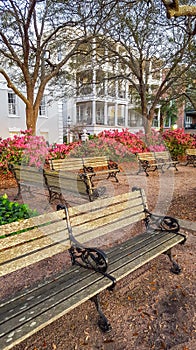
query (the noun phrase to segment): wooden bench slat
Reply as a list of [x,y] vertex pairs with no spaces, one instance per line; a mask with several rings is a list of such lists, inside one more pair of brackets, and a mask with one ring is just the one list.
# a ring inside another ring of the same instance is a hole
[[[147,247],[144,248],[144,252],[142,252],[142,255],[140,259],[131,261],[129,264],[128,260],[126,264],[124,260],[124,265],[121,265],[121,269],[117,269],[118,263],[115,265],[116,269],[114,272],[112,268],[107,271],[112,274],[116,279],[117,281],[125,277],[131,272],[137,269],[153,259],[173,247],[178,243],[182,242],[184,238],[177,236],[174,237],[169,239],[164,242],[166,243],[160,242],[159,246],[157,241],[155,241],[154,246],[150,244],[150,250],[146,249]],[[121,262],[122,264],[122,259]]]
[[60,231],[61,232],[55,232],[51,235],[43,235],[36,239],[30,240],[29,242],[27,241],[19,245],[10,247],[10,249],[6,249],[0,252],[0,266],[5,263],[5,262],[16,258],[32,252],[35,250],[39,249],[40,251],[45,249],[45,248],[62,241],[65,239],[68,240],[69,238],[65,236],[64,232]]
[[83,169],[83,162],[81,158],[67,158],[63,159],[53,159],[49,160],[49,162],[51,170],[64,170],[62,169],[73,171],[71,170],[77,171],[81,169]]
[[81,213],[90,212],[90,213],[96,210],[110,206],[115,205],[115,203],[121,203],[130,201],[134,199],[141,198],[142,196],[143,200],[144,206],[147,207],[147,203],[145,194],[143,190],[136,190],[138,191],[129,192],[114,196],[115,197],[104,198],[100,200],[102,201],[96,201],[89,203],[84,203],[82,206],[80,205],[72,207],[69,207],[69,213],[71,217],[75,215],[80,215]]
[[13,265],[13,260],[3,265],[0,270],[0,275],[1,277],[12,272],[17,270],[31,265],[41,260],[52,256],[62,252],[66,250],[64,249],[69,249],[70,245],[69,241],[65,239],[66,240],[62,241],[58,244],[59,243],[54,243],[49,247],[45,249],[40,251],[38,246],[38,250],[31,254],[27,254],[27,256],[22,257],[14,262],[16,263],[14,264]]
[[[122,215],[123,215],[125,209],[127,209],[130,214],[133,212],[143,211],[142,199],[141,198],[137,198],[131,202],[129,207],[129,202],[123,202],[119,204],[114,204],[113,206],[109,206],[102,209],[101,208],[97,211],[95,211],[95,210],[90,213],[81,213],[81,215],[74,217],[70,217],[71,224],[73,220],[73,227],[77,226],[83,223],[87,222],[87,223],[95,221],[98,218],[104,217],[104,222],[107,223],[107,218],[111,215],[113,214],[117,216],[116,218],[118,218]],[[138,207],[138,209],[135,208]],[[145,213],[144,216],[145,218]]]
[[[35,226],[39,226],[45,224],[49,222],[58,221],[63,221],[61,220],[65,217],[64,212],[65,211],[54,211],[56,212],[52,212],[33,217],[26,219],[20,221],[14,222],[0,226],[0,231],[1,235],[8,234],[22,230],[31,228]],[[3,241],[0,240],[0,246]],[[18,235],[17,239],[19,237]]]
[[[128,226],[128,220],[131,219],[131,222],[137,222],[139,217],[144,219],[145,217],[145,213],[144,213],[142,205],[141,204],[136,207],[130,209],[128,208],[123,211],[124,212],[120,211],[115,214],[116,213],[107,213],[107,216],[103,216],[94,220],[92,220],[82,223],[78,226],[73,226],[73,232],[77,235],[81,233],[81,232],[85,233],[88,231],[95,230],[95,232],[94,237],[99,236],[97,233],[97,228],[98,230],[101,226],[104,230],[106,226],[110,226],[116,223],[118,228],[122,228]],[[127,221],[127,225],[126,224],[126,219]]]
[[[100,226],[100,227],[96,229],[96,238],[100,238],[100,237],[105,235],[113,231],[118,230],[120,229],[119,224],[115,222],[107,226],[104,226],[104,228]],[[88,241],[89,240],[95,239],[95,237],[94,230],[90,231],[90,229],[88,232],[80,234],[77,232],[79,231],[75,232],[75,237],[82,243],[84,243]],[[120,224],[122,224],[123,227],[127,226],[136,222],[134,216],[133,216],[128,219],[127,218],[121,221]],[[137,218],[138,220],[143,219],[143,213],[139,214],[141,215],[137,215]]]

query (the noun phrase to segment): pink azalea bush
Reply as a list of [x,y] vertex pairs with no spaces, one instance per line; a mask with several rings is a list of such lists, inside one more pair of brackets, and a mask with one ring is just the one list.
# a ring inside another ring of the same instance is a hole
[[194,137],[189,134],[185,133],[183,129],[177,129],[175,130],[167,130],[162,133],[162,135],[164,142],[166,146],[170,152],[173,158],[178,158],[176,157],[181,156],[185,155],[185,152],[187,148],[195,148],[196,146],[196,141]]
[[144,142],[146,146],[146,151],[155,152],[160,152],[165,150],[166,149],[162,135],[157,131],[155,129],[151,129],[151,133],[150,135],[146,135],[141,131],[137,132],[136,135],[136,136]]
[[151,151],[162,151],[167,148],[170,152],[172,157],[176,158],[180,155],[184,155],[187,148],[196,148],[196,139],[189,134],[186,134],[183,129],[169,130],[160,133],[152,129],[151,135],[147,136],[141,131],[134,134],[129,132],[127,128],[121,131],[115,130],[105,130],[96,137],[84,143],[79,141],[68,144],[55,144],[48,147],[44,138],[40,136],[33,136],[31,130],[21,131],[21,135],[16,135],[12,138],[2,139],[0,137],[0,167],[7,168],[9,163],[26,164],[32,166],[43,167],[46,161],[51,158],[59,159],[69,157],[82,157],[108,155],[113,161],[126,161],[133,160],[134,158],[133,154],[140,152]]
[[77,146],[81,144],[81,141],[76,141],[78,142],[73,142],[69,144],[55,144],[49,147],[48,150],[48,155],[47,159],[62,159],[68,156],[72,150],[74,150]]
[[113,130],[106,130],[99,133],[98,137],[103,140],[106,141],[109,139],[113,139],[118,143],[123,144],[127,149],[130,152],[136,154],[134,153],[142,152],[146,150],[146,146],[144,141],[137,136],[137,134],[130,133],[128,130],[129,129],[123,129],[122,131],[118,131],[117,129]]
[[48,154],[48,150],[46,142],[44,137],[38,136],[33,136],[31,130],[27,130],[25,131],[21,131],[21,135],[16,135],[12,138],[2,139],[0,141],[0,166],[4,168],[8,168],[9,163],[25,164],[31,166],[42,167]]
[[129,159],[134,157],[133,156],[128,147],[120,142],[117,141],[113,138],[95,137],[95,138],[86,142],[78,144],[70,153],[69,155],[72,157],[89,157],[107,155],[111,160],[116,161],[120,161],[118,160],[124,161],[131,160]]

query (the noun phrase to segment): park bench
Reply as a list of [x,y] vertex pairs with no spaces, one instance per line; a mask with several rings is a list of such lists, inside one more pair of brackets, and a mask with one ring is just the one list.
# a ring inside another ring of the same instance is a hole
[[[117,174],[121,171],[120,170],[116,162],[112,161],[106,156],[101,156],[97,157],[93,157],[77,158],[55,159],[50,159],[49,162],[51,170],[70,171],[84,173],[88,174],[88,176],[92,182],[92,178],[96,178],[96,180],[98,176],[107,174],[107,179],[112,177],[115,178],[116,182],[118,182]],[[94,186],[93,182],[91,186]]]
[[107,175],[107,179],[112,178],[114,178],[118,183],[119,181],[117,175],[120,171],[117,162],[115,162],[109,159],[109,157],[105,156],[100,156],[98,157],[89,157],[83,158],[84,170],[85,173],[88,173],[89,176],[91,176],[91,182],[92,180],[93,179],[98,180],[96,179],[103,175]]
[[196,148],[192,149],[186,149],[187,162],[186,165],[190,165],[192,164],[195,168],[196,164]]
[[32,167],[24,165],[10,164],[9,167],[15,178],[17,183],[18,189],[17,196],[16,194],[15,199],[19,198],[23,191],[27,191],[32,196],[34,196],[34,193],[38,193],[38,189],[42,190],[46,190],[49,197],[49,203],[53,202],[55,199],[59,199],[60,202],[66,202],[66,199],[69,198],[69,202],[78,203],[79,198],[87,199],[91,201],[99,197],[106,192],[105,187],[101,187],[95,186],[92,183],[89,175],[84,173],[77,173],[66,171],[52,171],[35,167]]
[[137,174],[138,174],[144,171],[146,174],[146,176],[149,176],[148,172],[157,170],[157,163],[155,157],[154,152],[145,152],[141,153],[136,153],[136,155],[138,162],[139,168]]
[[171,167],[174,167],[176,171],[178,171],[177,164],[180,163],[176,160],[173,160],[171,157],[170,153],[167,151],[161,151],[157,152],[154,152],[155,158],[158,164],[159,165],[160,165],[162,170],[164,170],[166,166],[167,170],[168,169]]
[[76,173],[64,170],[62,171],[56,171],[44,170],[44,174],[45,182],[47,188],[49,192],[49,203],[58,198],[62,204],[62,202],[66,203],[67,202],[78,203],[79,198],[83,199],[87,199],[91,202],[105,192],[105,188],[102,187],[98,188],[93,185],[88,174],[82,173]]
[[[6,275],[17,273],[18,277],[24,268],[34,269],[37,263],[46,259],[47,264],[51,256],[68,251],[70,255],[72,264],[67,263],[66,269],[53,276],[22,290],[14,295],[7,296],[1,303],[0,308],[1,315],[0,326],[0,350],[9,350],[14,346],[89,299],[95,303],[99,315],[98,324],[102,331],[109,331],[111,327],[101,308],[99,296],[102,291],[114,288],[117,282],[129,274],[163,253],[169,256],[172,266],[172,271],[176,274],[180,273],[180,266],[173,260],[171,249],[179,243],[185,243],[186,236],[179,232],[179,224],[175,219],[168,217],[155,216],[148,211],[144,190],[135,188],[133,191],[98,201],[90,202],[74,207],[58,206],[59,211],[45,214],[19,222],[8,224],[1,227],[1,234],[8,236],[0,241],[0,275],[6,284]],[[142,225],[137,235],[132,234],[133,227],[139,227]],[[108,240],[110,248],[106,250],[102,247]],[[10,237],[10,233],[22,231],[18,234]],[[125,239],[119,235],[126,232]]]
[[37,193],[38,188],[42,190],[46,188],[44,179],[43,174],[43,169],[31,166],[15,164],[9,164],[9,169],[12,173],[16,181],[18,187],[18,191],[16,197],[15,195],[15,199],[18,199],[24,191],[29,192],[33,197],[33,191],[37,191],[35,192]]
[[162,151],[160,152],[149,152],[137,153],[136,155],[138,160],[139,168],[137,174],[144,171],[147,177],[148,175],[149,177],[149,172],[152,171],[161,170],[162,174],[163,172],[164,174],[165,168],[168,169],[173,166],[177,172],[177,167],[178,161],[172,160],[170,155],[168,151]]

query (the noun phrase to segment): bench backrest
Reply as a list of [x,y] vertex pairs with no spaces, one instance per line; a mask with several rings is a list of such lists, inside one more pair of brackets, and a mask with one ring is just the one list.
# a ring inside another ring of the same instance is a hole
[[71,171],[77,171],[83,170],[83,162],[82,158],[66,158],[64,159],[50,159],[49,161],[50,169],[56,171],[62,170]]
[[108,163],[109,159],[107,156],[100,156],[99,157],[95,157],[75,158],[55,159],[50,159],[49,162],[51,170],[57,170],[55,171],[61,170],[82,172],[84,166],[89,167],[97,168],[102,167],[108,167]]
[[44,175],[46,183],[47,186],[49,190],[56,191],[56,193],[62,193],[65,199],[71,196],[81,196],[85,198],[87,198],[88,195],[87,190],[87,185],[88,187],[90,196],[92,193],[92,186],[90,181],[88,177],[85,178],[86,184],[80,175],[76,173],[63,170],[61,171],[52,171],[44,170]]
[[189,155],[196,155],[196,148],[194,149],[186,149],[186,154]]
[[87,203],[81,206],[73,207],[69,207],[68,209],[70,220],[71,225],[73,230],[74,237],[82,243],[90,240],[95,238],[99,238],[104,235],[111,233],[115,236],[115,230],[122,230],[129,225],[142,220],[145,218],[145,214],[144,210],[147,206],[145,194],[143,190],[139,189],[137,190],[112,197],[99,200],[91,203]]
[[155,157],[154,152],[144,152],[142,153],[137,153],[137,156],[138,160],[144,161],[143,160],[151,161],[155,161]]
[[159,152],[154,152],[155,158],[158,160],[167,161],[171,160],[171,156],[169,152],[167,151],[161,151]]
[[[42,215],[21,221],[0,226],[0,236],[7,235],[7,237],[0,239],[0,276],[2,276],[37,262],[61,252],[70,247],[70,244],[65,223],[62,224],[62,220],[64,216],[64,212],[60,211],[58,212],[54,212]],[[11,236],[8,235],[17,232],[22,232]]]
[[[70,242],[66,223],[64,210],[57,211],[17,222],[0,226],[0,235],[9,235],[14,232],[26,230],[26,231],[13,236],[9,236],[0,240],[0,277],[6,274],[17,270],[54,255],[70,248]],[[145,218],[146,199],[143,190],[139,189],[131,192],[104,199],[86,203],[78,206],[68,208],[71,224],[73,228],[73,233],[76,239],[83,244],[95,239],[99,239],[103,236],[105,243],[105,235],[110,234],[115,235],[115,230],[122,230],[131,224],[139,221]],[[118,240],[119,236],[115,236],[116,240]],[[97,244],[96,248],[100,248]]]
[[101,156],[99,157],[89,157],[83,158],[83,160],[84,166],[88,167],[99,168],[103,167],[104,168],[108,167],[108,163],[109,159],[107,156]]
[[21,183],[28,186],[34,186],[43,188],[45,184],[43,176],[43,169],[38,168],[36,167],[23,165],[9,164],[9,168],[10,170],[13,174],[18,184],[22,184]]

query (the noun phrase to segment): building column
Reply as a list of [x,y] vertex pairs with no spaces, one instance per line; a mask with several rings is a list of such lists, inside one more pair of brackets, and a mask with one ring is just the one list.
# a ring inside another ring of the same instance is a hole
[[58,102],[58,141],[59,143],[63,143],[63,101],[59,101],[61,102]]
[[92,125],[95,125],[96,123],[96,103],[95,99],[93,99],[92,104]]
[[160,130],[160,112],[161,106],[158,106],[158,111],[157,115],[158,127]]
[[125,106],[125,124],[124,122],[126,129],[128,126],[128,102]]
[[[104,125],[108,125],[108,103],[106,100],[104,103]],[[108,95],[108,72],[105,72],[104,78],[105,76],[104,87],[104,95],[106,99]]]
[[118,124],[118,105],[119,104],[115,103],[115,109],[114,122],[115,126],[119,125]]
[[107,125],[108,123],[108,104],[105,100],[104,105],[104,125]]
[[93,96],[92,105],[92,125],[95,125],[96,123],[96,68],[95,70],[96,62],[96,44],[95,39],[93,39],[92,48],[92,64],[93,68],[92,71],[92,92]]

